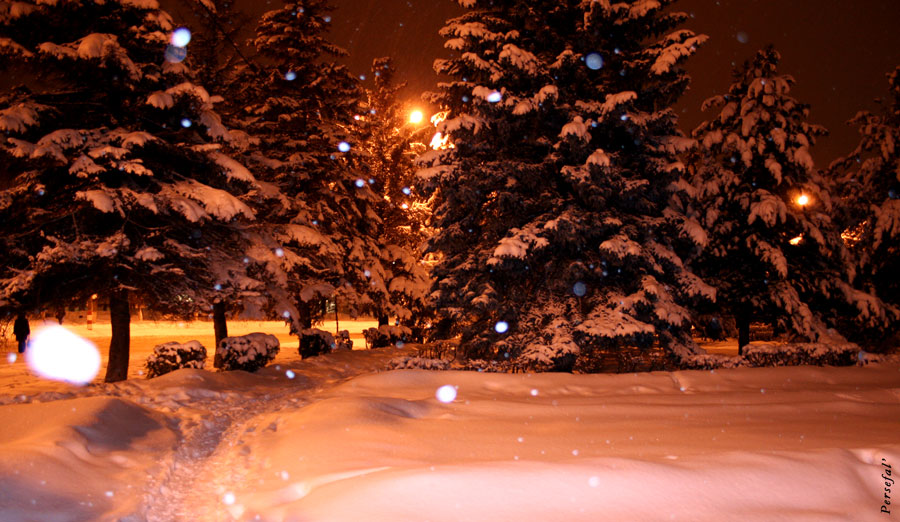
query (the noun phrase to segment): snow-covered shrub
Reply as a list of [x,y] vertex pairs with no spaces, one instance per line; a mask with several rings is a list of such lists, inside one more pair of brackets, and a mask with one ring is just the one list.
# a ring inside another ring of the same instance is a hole
[[410,356],[397,357],[390,360],[387,365],[387,370],[410,369],[437,370],[446,370],[450,369],[451,361],[447,360]]
[[793,366],[797,365],[836,366],[847,366],[856,364],[860,350],[859,346],[851,343],[841,344],[803,343],[799,344],[772,345],[768,344],[756,344],[747,346],[743,357],[750,366]]
[[273,335],[262,333],[252,333],[242,336],[223,338],[217,347],[214,360],[215,367],[225,371],[238,370],[253,372],[265,366],[274,359],[280,349],[280,344],[277,338]]
[[648,347],[621,345],[613,347],[602,346],[592,350],[588,350],[578,354],[571,371],[575,373],[624,373],[648,371],[659,371],[672,369],[673,365],[668,354],[658,346],[652,345]]
[[724,368],[813,365],[818,366],[847,366],[855,364],[861,365],[880,361],[878,357],[860,350],[858,345],[851,343],[836,344],[816,343],[801,343],[799,344],[756,344],[748,345],[743,356],[733,357],[717,354],[687,354],[679,357],[678,367],[682,369],[701,369],[706,370]]
[[336,343],[335,350],[352,350],[353,345],[353,341],[350,337],[350,334],[348,330],[343,330],[339,332],[338,336],[335,340]]
[[502,361],[476,359],[466,361],[463,369],[469,371],[473,371],[493,373],[519,373],[527,370],[514,362],[508,360]]
[[300,334],[299,353],[302,358],[306,358],[320,355],[328,353],[337,348],[337,344],[332,334],[326,331],[312,328],[308,329],[303,329]]
[[454,340],[449,340],[445,341],[436,341],[421,345],[417,350],[418,356],[427,358],[438,359],[444,359],[453,360],[457,359],[459,344]]
[[724,368],[734,368],[747,366],[747,361],[742,357],[735,357],[719,354],[691,354],[680,358],[678,365],[679,369],[710,370]]
[[157,377],[178,369],[186,368],[203,369],[207,356],[207,350],[199,341],[193,340],[185,343],[169,342],[155,346],[152,353],[147,359],[145,365],[147,372],[147,378]]
[[368,348],[375,348],[392,346],[396,346],[398,342],[406,343],[411,341],[412,335],[412,330],[405,326],[400,326],[382,325],[377,328],[372,328],[366,329],[363,333]]

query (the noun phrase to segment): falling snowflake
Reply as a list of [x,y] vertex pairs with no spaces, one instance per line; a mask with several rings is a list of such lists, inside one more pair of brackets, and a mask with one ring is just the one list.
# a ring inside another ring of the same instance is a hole
[[186,47],[190,43],[191,39],[191,34],[190,30],[185,27],[180,27],[174,31],[171,36],[170,43],[174,46],[182,48]]
[[498,321],[495,325],[494,329],[498,333],[504,333],[508,331],[509,327],[508,323],[504,321]]
[[440,402],[445,403],[449,403],[453,402],[456,398],[457,394],[457,388],[452,385],[444,385],[439,388],[436,392],[436,397]]
[[585,60],[587,67],[593,70],[598,70],[602,68],[604,64],[603,58],[600,54],[596,53],[591,53],[586,56]]
[[25,354],[26,362],[33,371],[44,378],[82,385],[89,383],[99,372],[101,361],[100,353],[93,343],[73,333],[61,326],[50,326],[39,330],[33,335]]

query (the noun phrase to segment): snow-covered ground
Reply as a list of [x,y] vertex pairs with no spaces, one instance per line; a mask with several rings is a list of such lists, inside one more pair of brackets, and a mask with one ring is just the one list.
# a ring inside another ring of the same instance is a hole
[[[294,349],[283,348],[272,365],[256,373],[182,370],[151,380],[136,378],[113,385],[95,383],[83,388],[39,383],[13,362],[0,375],[0,520],[179,520],[416,521],[779,520],[892,520],[895,503],[884,505],[886,480],[896,500],[893,466],[900,466],[900,365],[896,361],[848,368],[769,368],[614,375],[488,374],[470,372],[380,371],[391,357],[411,353],[408,348],[334,353],[302,362]],[[449,384],[456,393],[452,401],[443,403],[435,394]]]

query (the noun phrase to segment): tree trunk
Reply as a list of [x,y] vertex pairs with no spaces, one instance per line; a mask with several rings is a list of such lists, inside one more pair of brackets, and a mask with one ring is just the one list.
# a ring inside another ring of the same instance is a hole
[[310,329],[312,326],[312,308],[309,302],[300,301],[298,304],[299,320],[301,328],[306,329]]
[[215,302],[213,305],[213,321],[215,336],[215,346],[218,347],[221,340],[227,337],[226,307],[224,302],[220,300]]
[[389,324],[389,317],[385,314],[379,314],[377,318],[378,320],[378,326],[384,326]]
[[110,342],[108,364],[105,382],[115,382],[127,379],[130,345],[130,312],[127,290],[118,290],[111,293],[109,297],[109,305],[112,334]]
[[747,313],[740,313],[735,317],[738,330],[738,345],[739,349],[738,354],[743,355],[745,345],[746,347],[750,342],[750,315]]

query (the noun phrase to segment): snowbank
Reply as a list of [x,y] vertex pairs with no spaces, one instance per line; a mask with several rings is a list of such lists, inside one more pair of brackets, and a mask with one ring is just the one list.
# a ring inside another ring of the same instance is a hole
[[[364,505],[366,520],[722,520],[878,520],[881,493],[880,463],[900,460],[895,420],[900,413],[900,374],[896,368],[777,368],[614,375],[512,375],[469,372],[396,371],[356,378],[334,389],[306,408],[259,417],[258,424],[272,427],[243,436],[248,448],[243,481],[253,487],[235,485],[231,516],[269,520],[358,520]],[[435,391],[446,383],[456,387],[459,396],[449,405],[436,400]]]
[[0,507],[0,520],[116,520],[138,510],[143,498],[146,477],[160,471],[170,462],[177,440],[167,416],[129,401],[110,397],[89,397],[45,403],[0,406]]
[[[255,373],[180,369],[154,379],[138,379],[38,395],[1,397],[23,403],[0,406],[0,520],[261,520],[266,521],[527,520],[750,520],[883,520],[884,471],[900,463],[896,418],[900,418],[900,365],[895,359],[848,367],[784,367],[605,375],[535,374],[403,370],[376,373],[392,358],[412,356],[413,349],[338,351],[304,360],[292,349]],[[458,393],[449,404],[438,400],[435,392],[448,384]]]

